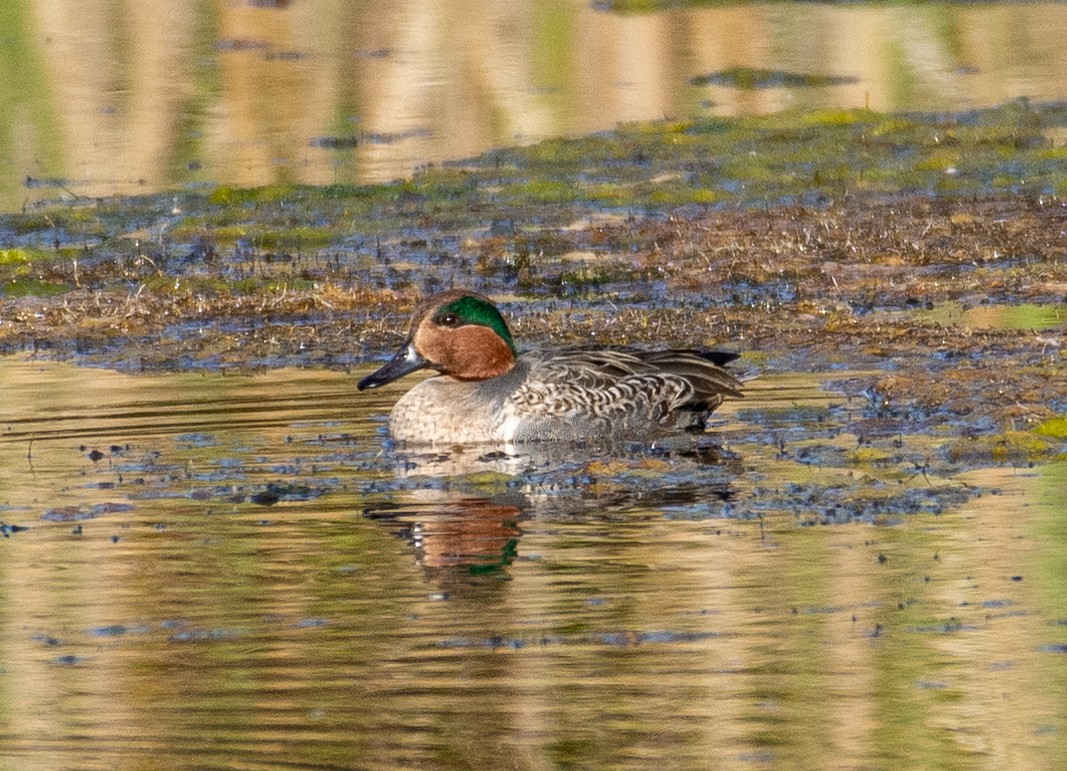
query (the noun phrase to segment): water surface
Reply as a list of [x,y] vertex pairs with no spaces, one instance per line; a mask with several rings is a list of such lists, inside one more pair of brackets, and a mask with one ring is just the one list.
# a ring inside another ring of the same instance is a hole
[[398,388],[357,395],[354,374],[288,369],[252,375],[130,375],[21,358],[0,360],[0,521],[0,760],[12,767],[208,766],[515,767],[970,767],[1056,767],[1067,761],[1067,543],[1062,526],[1067,467],[958,466],[938,458],[933,437],[875,431],[857,404],[831,386],[849,374],[765,375],[716,422],[716,448],[697,453],[630,452],[615,456],[401,452],[382,441],[382,419]]

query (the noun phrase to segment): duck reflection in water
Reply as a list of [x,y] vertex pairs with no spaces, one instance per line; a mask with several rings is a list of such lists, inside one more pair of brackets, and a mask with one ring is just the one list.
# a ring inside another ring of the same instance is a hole
[[723,506],[736,497],[735,478],[741,470],[741,457],[707,446],[698,453],[651,456],[644,452],[625,456],[595,456],[593,460],[569,463],[541,453],[510,456],[497,452],[476,459],[465,453],[406,456],[398,464],[399,478],[437,480],[447,479],[447,485],[431,484],[424,488],[396,490],[393,502],[367,507],[363,513],[412,545],[415,558],[430,583],[446,592],[489,584],[508,578],[513,561],[522,560],[521,537],[530,524],[633,520],[635,513],[671,508],[695,510],[708,517],[722,516]]

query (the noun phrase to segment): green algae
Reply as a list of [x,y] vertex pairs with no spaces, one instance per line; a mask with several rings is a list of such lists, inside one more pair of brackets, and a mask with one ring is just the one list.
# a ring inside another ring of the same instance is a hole
[[270,231],[257,234],[248,233],[245,237],[249,237],[253,244],[263,249],[282,251],[296,251],[313,247],[321,247],[337,241],[339,232],[337,228],[324,226],[318,227],[304,225],[279,231]]
[[[502,174],[508,168],[538,177],[563,175],[572,179],[573,197],[607,205],[656,205],[663,181],[653,190],[633,183],[661,179],[670,171],[688,181],[701,171],[708,172],[699,185],[690,185],[690,202],[706,202],[709,188],[717,200],[781,200],[857,189],[888,193],[910,190],[945,191],[958,195],[1012,189],[1051,194],[1062,185],[1066,173],[1041,157],[1053,144],[1048,132],[1067,118],[1064,108],[1011,104],[999,109],[960,116],[887,116],[865,110],[784,113],[764,118],[691,120],[624,126],[609,134],[547,141],[531,148],[490,153],[488,157]],[[597,189],[609,192],[609,200],[597,201]],[[670,195],[672,205],[687,196]],[[629,201],[619,194],[627,189],[631,194]]]
[[536,179],[534,180],[518,181],[503,187],[499,194],[499,199],[519,204],[552,204],[573,203],[583,199],[582,190],[566,183],[553,180]]
[[44,251],[35,249],[13,248],[0,249],[0,266],[9,266],[28,263],[45,259],[54,259],[55,255]]
[[0,295],[13,298],[30,297],[46,298],[60,296],[74,288],[69,284],[62,282],[56,282],[44,281],[33,278],[15,278],[0,286]]
[[299,188],[292,185],[273,185],[254,188],[236,188],[229,186],[221,186],[215,189],[207,198],[208,203],[218,206],[245,206],[275,203],[293,198],[299,193]]
[[947,456],[952,462],[973,464],[990,462],[1020,464],[1030,462],[1052,460],[1055,456],[1056,445],[1034,432],[1020,431],[1007,431],[1002,433],[985,435],[966,438],[950,443],[946,449]]
[[1061,439],[1067,439],[1067,417],[1060,416],[1058,417],[1050,418],[1043,421],[1033,429],[1034,433],[1040,436]]
[[856,466],[882,466],[899,462],[899,455],[883,448],[867,447],[859,447],[848,454],[847,458],[848,462]]
[[733,87],[743,90],[749,90],[773,88],[811,88],[850,84],[856,82],[856,78],[791,72],[758,68],[736,66],[721,71],[692,77],[689,81],[691,85],[698,86],[712,85]]

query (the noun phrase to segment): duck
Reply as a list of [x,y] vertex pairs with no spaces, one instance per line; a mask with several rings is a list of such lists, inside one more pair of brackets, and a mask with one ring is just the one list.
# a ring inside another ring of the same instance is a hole
[[589,347],[519,353],[505,319],[489,297],[467,289],[451,289],[425,299],[415,307],[407,336],[391,360],[358,382],[359,391],[380,387],[425,368],[437,373],[417,383],[397,401],[388,418],[388,430],[393,439],[404,443],[460,445],[560,441],[601,442],[607,441],[644,442],[683,432],[705,432],[708,416],[728,398],[742,398],[742,383],[724,367],[740,355],[731,351],[690,349],[644,350],[622,347]]

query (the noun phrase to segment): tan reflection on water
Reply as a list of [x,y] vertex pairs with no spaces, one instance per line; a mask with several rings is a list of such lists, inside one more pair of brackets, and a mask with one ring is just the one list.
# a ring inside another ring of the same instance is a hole
[[[10,139],[10,156],[0,161],[0,205],[10,209],[36,198],[58,195],[56,187],[23,187],[24,179],[61,178],[77,194],[92,195],[153,191],[187,183],[254,185],[294,181],[317,184],[385,180],[405,176],[421,164],[471,156],[496,146],[609,129],[621,121],[773,112],[790,106],[946,110],[995,105],[1021,96],[1043,101],[1065,100],[1067,6],[1058,3],[889,5],[758,4],[627,16],[598,12],[585,0],[518,2],[341,3],[336,0],[307,0],[271,6],[206,0],[152,0],[123,6],[102,0],[11,0],[7,13],[8,67],[0,127]],[[856,81],[830,87],[746,89],[689,86],[689,78],[738,66],[852,78]]]
[[[855,524],[802,528],[793,512],[771,513],[761,521],[674,517],[650,496],[611,506],[592,500],[568,510],[583,490],[509,489],[498,470],[447,479],[395,471],[379,452],[378,424],[391,396],[356,396],[353,375],[290,370],[247,377],[207,375],[138,376],[9,358],[0,362],[0,521],[31,527],[0,540],[0,758],[16,766],[102,768],[164,765],[455,766],[551,768],[560,766],[1057,767],[1067,761],[1067,667],[1064,663],[1067,543],[1062,525],[1067,466],[984,470],[949,482],[995,490],[943,515],[911,514],[890,527]],[[746,445],[737,490],[790,482],[801,470],[773,457],[776,448]],[[816,402],[815,380],[769,375],[743,409]],[[270,482],[322,492],[265,507],[237,498]],[[726,411],[724,431],[742,436],[742,419]],[[814,468],[803,473],[848,474],[848,469]],[[95,463],[85,453],[94,446],[106,453]]]

